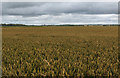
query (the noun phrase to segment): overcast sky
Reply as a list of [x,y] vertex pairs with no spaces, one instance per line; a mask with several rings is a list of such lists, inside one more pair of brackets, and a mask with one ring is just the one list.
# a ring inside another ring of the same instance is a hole
[[117,24],[118,22],[118,3],[116,2],[3,2],[2,5],[2,23],[13,23],[30,24],[34,24],[38,25],[45,24]]

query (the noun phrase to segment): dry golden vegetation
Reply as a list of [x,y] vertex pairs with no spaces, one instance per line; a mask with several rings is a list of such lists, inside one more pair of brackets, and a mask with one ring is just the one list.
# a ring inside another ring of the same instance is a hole
[[118,27],[110,26],[102,27],[98,26],[82,27],[71,27],[68,26],[64,27],[57,26],[52,26],[50,27],[3,27],[2,30],[3,35],[2,42],[2,75],[5,76],[96,76],[116,76],[119,74],[118,71],[118,61],[119,63],[118,56]]

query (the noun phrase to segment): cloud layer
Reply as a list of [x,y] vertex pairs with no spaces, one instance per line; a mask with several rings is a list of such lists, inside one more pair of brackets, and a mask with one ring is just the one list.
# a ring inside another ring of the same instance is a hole
[[3,19],[3,23],[17,23],[34,24],[67,24],[69,23],[73,24],[92,23],[96,24],[101,23],[117,23],[117,18],[118,8],[117,8],[118,6],[116,2],[46,2],[48,3],[44,2],[3,2],[2,5],[2,11]]

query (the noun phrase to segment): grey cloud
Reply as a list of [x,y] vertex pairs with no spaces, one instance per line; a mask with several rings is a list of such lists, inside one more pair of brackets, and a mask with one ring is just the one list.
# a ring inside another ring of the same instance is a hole
[[117,18],[118,6],[117,2],[6,2],[8,3],[4,2],[2,4],[2,23],[14,23],[31,24],[99,24],[116,24],[118,19]]
[[117,6],[118,6],[116,2],[46,2],[48,3],[42,2],[6,2],[8,3],[4,2],[2,4],[2,14],[5,15],[12,15],[27,16],[32,16],[47,15],[53,15],[68,14],[116,14],[118,13],[118,9]]
[[5,8],[14,9],[15,8],[19,8],[17,9],[22,8],[24,8],[31,7],[39,5],[39,6],[45,4],[42,2],[38,3],[40,2],[36,3],[38,2],[2,2],[2,6]]

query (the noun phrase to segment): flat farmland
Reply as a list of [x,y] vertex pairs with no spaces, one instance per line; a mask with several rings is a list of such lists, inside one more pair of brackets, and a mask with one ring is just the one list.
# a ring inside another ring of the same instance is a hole
[[118,62],[119,64],[118,55],[118,27],[116,26],[89,26],[85,27],[73,26],[51,26],[45,27],[47,26],[43,27],[2,27],[2,75],[5,76],[116,76],[119,74],[118,71]]

